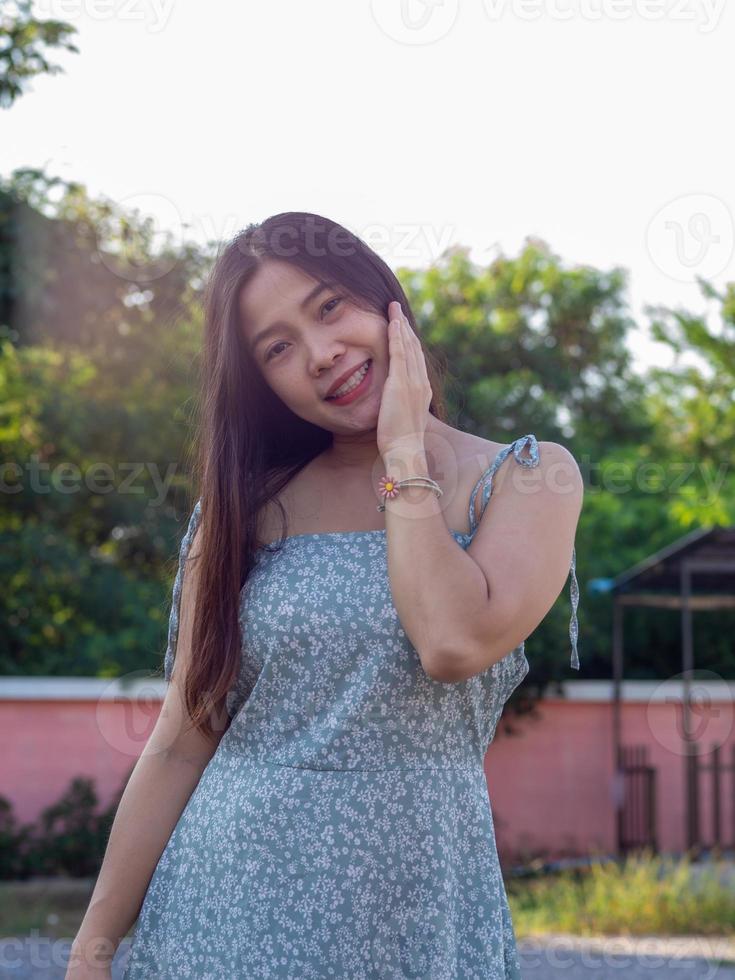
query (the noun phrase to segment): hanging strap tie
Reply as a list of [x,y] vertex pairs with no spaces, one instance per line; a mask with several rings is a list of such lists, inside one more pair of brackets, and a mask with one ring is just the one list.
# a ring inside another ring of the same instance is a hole
[[[499,467],[511,452],[518,463],[526,467],[538,466],[540,458],[538,442],[534,434],[530,433],[517,439],[500,450],[491,464],[478,481],[471,493],[469,511],[470,537],[474,536],[477,522],[475,518],[475,498],[478,491],[482,486],[482,501],[480,511],[481,517],[492,491],[493,476]],[[572,611],[569,628],[569,633],[572,650],[570,664],[572,668],[579,670],[580,666],[578,651],[578,625],[577,612],[579,600],[579,590],[576,575],[576,548],[573,546],[570,574],[571,575],[570,596]],[[528,448],[528,456],[523,454]]]

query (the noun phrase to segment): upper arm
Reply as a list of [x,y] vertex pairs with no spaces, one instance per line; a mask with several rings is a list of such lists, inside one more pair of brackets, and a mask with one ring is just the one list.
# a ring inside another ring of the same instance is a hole
[[169,641],[166,653],[164,675],[169,682],[160,713],[149,742],[152,749],[160,749],[199,766],[205,765],[213,755],[226,729],[222,721],[229,721],[224,700],[215,709],[212,716],[215,738],[207,738],[194,726],[184,696],[187,675],[194,658],[193,634],[200,577],[198,556],[201,552],[202,533],[193,516],[182,546],[179,568],[173,591],[169,628]]
[[472,673],[478,673],[520,645],[541,623],[560,594],[569,575],[577,526],[582,506],[584,490],[583,479],[575,459],[565,447],[552,442],[540,442],[539,460],[536,466],[500,466],[493,478],[492,506],[486,506],[467,552],[481,568],[488,586],[488,602],[480,619],[471,625],[474,633],[470,647],[478,659]]

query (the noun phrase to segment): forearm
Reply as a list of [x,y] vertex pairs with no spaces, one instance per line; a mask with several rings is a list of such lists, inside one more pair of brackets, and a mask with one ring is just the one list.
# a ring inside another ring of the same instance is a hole
[[190,762],[147,746],[135,765],[121,798],[112,826],[103,861],[87,911],[75,939],[72,957],[85,957],[96,965],[112,959],[117,948],[135,922],[157,863],[189,798],[199,781],[206,764],[205,760]]
[[[454,539],[446,523],[439,500],[432,489],[408,485],[401,488],[398,496],[385,502],[388,571],[392,596],[401,624],[419,656],[426,673],[439,679],[451,679],[456,670],[458,678],[471,660],[472,624],[485,617],[489,600],[487,582],[481,569]],[[423,447],[386,453],[383,458],[386,473],[400,480],[412,476],[430,476]]]

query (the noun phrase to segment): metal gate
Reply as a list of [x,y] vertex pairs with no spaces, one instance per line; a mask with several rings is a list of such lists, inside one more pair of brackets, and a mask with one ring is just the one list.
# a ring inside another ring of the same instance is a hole
[[656,770],[648,761],[648,747],[643,745],[635,746],[619,746],[618,759],[618,769],[622,776],[622,804],[618,810],[618,852],[624,854],[643,848],[651,849],[654,853],[658,852],[656,828]]
[[[735,744],[730,745],[731,761],[727,763],[722,745],[713,742],[709,752],[698,752],[699,743],[691,743],[691,752],[686,756],[687,770],[687,835],[689,848],[717,848],[726,849],[735,848]],[[702,806],[706,792],[709,792],[710,827],[706,831],[702,825]],[[704,761],[704,756],[710,756],[710,761]],[[729,821],[725,816],[729,808]]]

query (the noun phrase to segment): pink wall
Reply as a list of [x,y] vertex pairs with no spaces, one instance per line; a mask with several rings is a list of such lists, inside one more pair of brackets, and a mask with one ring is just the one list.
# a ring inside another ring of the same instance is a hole
[[484,760],[499,852],[512,858],[544,856],[550,858],[589,854],[595,851],[610,854],[615,848],[615,823],[612,790],[612,733],[609,704],[550,699],[537,707],[537,718],[512,719],[515,735],[506,735],[501,731],[502,721]]
[[[562,686],[562,696],[548,694],[532,716],[511,720],[518,734],[505,734],[502,719],[484,762],[499,851],[504,862],[542,855],[547,858],[614,852],[616,835],[614,800],[611,685],[604,681],[567,681]],[[126,685],[89,678],[0,678],[0,793],[10,799],[20,822],[35,821],[43,807],[57,801],[75,775],[94,777],[101,805],[105,807],[118,791],[143,748],[157,718],[165,688],[163,680],[143,678]],[[648,759],[658,768],[658,838],[661,851],[685,850],[684,758],[681,749],[681,691],[675,683],[627,682],[623,683],[622,726],[624,744],[648,745]],[[694,721],[702,752],[718,742],[729,762],[735,740],[735,684],[720,682],[699,686]],[[730,834],[733,826],[733,773],[723,783],[723,825]],[[701,823],[706,837],[711,829],[710,791],[711,777],[703,775]]]
[[[564,698],[548,697],[536,707],[536,717],[512,718],[515,735],[504,735],[501,724],[484,762],[500,854],[514,860],[543,854],[547,858],[615,852],[616,834],[612,686],[604,682],[567,681]],[[623,684],[621,727],[623,744],[647,746],[647,762],[657,770],[656,825],[658,849],[663,852],[683,852],[687,846],[685,760],[682,744],[683,691],[679,682],[629,682]],[[735,683],[721,681],[691,683],[692,728],[703,762],[710,764],[712,745],[719,745],[723,763],[732,764],[735,741]],[[735,770],[722,775],[720,816],[725,842],[732,846],[735,823]],[[706,845],[713,841],[712,774],[700,773],[700,836]]]
[[[108,691],[107,696],[97,691],[92,698],[54,699],[48,687],[41,699],[11,699],[1,688],[8,685],[9,679],[3,679],[0,685],[0,744],[4,749],[0,757],[0,794],[10,799],[19,822],[35,821],[44,807],[56,802],[76,775],[94,778],[100,807],[106,806],[119,791],[147,741],[160,709],[165,682],[155,681],[139,686],[131,698],[131,692]],[[24,681],[42,681],[53,687],[54,678],[24,679]],[[96,686],[111,688],[110,683],[87,678]]]

